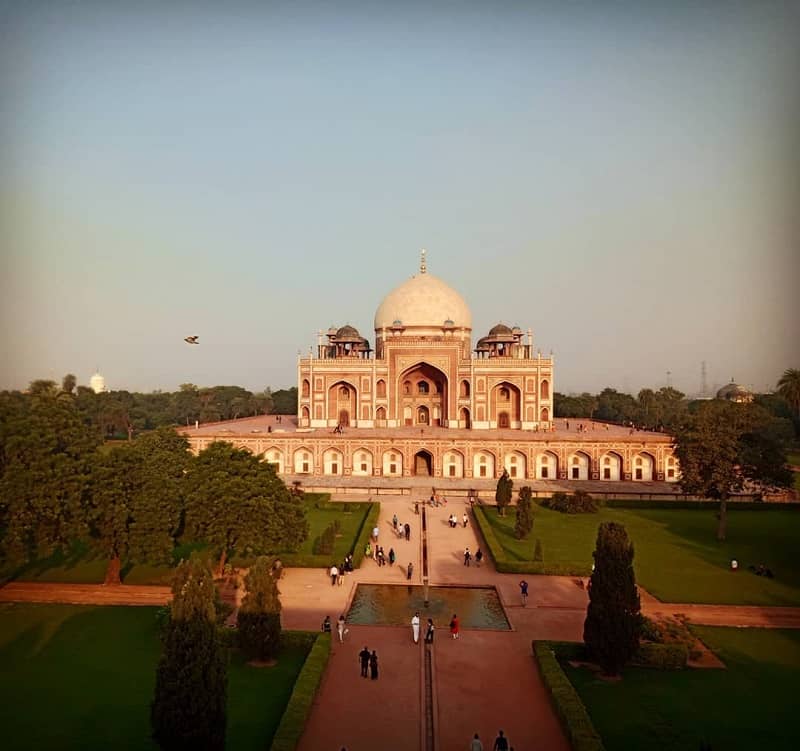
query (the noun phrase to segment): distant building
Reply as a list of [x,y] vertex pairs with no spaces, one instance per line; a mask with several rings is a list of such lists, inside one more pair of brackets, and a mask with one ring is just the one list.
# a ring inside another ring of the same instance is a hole
[[97,394],[102,393],[107,391],[105,379],[99,372],[95,372],[95,373],[90,379],[90,388]]
[[730,383],[724,386],[717,391],[716,398],[721,400],[730,401],[736,403],[751,403],[753,400],[753,394],[747,389],[736,383],[732,379]]

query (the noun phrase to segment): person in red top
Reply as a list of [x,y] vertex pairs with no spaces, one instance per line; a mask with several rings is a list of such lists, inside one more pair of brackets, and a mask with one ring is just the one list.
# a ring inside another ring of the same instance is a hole
[[459,622],[458,618],[456,614],[454,614],[451,620],[449,625],[451,634],[453,639],[459,639]]

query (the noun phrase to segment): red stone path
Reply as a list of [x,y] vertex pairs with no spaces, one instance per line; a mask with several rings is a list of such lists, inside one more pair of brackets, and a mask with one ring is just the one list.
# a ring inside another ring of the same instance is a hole
[[[518,584],[521,576],[498,574],[488,561],[480,568],[463,566],[463,549],[468,545],[473,553],[479,545],[471,520],[467,528],[450,529],[445,519],[450,512],[463,515],[464,502],[428,511],[428,546],[431,584],[476,584],[496,586],[514,631],[464,631],[458,641],[450,639],[444,623],[439,624],[433,651],[433,684],[435,692],[436,750],[463,749],[476,730],[488,749],[501,726],[517,749],[550,749],[566,751],[569,747],[550,704],[530,651],[532,639],[580,640],[588,595],[573,577],[529,576],[530,596],[527,608],[520,606]],[[344,645],[335,645],[300,746],[300,751],[347,747],[348,751],[410,751],[424,747],[423,647],[412,644],[410,627],[351,626]],[[313,569],[289,569],[280,583],[284,627],[316,630],[326,614],[334,620],[345,611],[357,583],[402,583],[406,580],[400,566],[378,568],[373,561],[365,561],[360,570],[344,578],[343,586],[332,587],[325,572]],[[13,582],[0,589],[0,601],[27,601],[117,605],[160,605],[170,600],[168,587],[122,585],[118,586]],[[683,614],[692,624],[800,628],[800,608],[703,605],[662,603],[644,592],[642,599],[643,612],[651,616]],[[414,583],[421,583],[420,516],[415,515],[408,497],[381,497],[380,540],[387,551],[392,545],[403,568],[410,559],[415,565]],[[380,677],[376,683],[360,678],[356,655],[365,644],[379,653]],[[392,514],[413,525],[411,542],[392,536]]]

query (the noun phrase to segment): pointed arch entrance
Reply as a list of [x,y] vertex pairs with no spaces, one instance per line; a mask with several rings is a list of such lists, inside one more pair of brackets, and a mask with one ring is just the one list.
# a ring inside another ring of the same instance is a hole
[[423,361],[416,364],[399,374],[395,387],[397,398],[397,416],[402,415],[402,425],[436,426],[449,424],[448,398],[449,388],[448,378],[442,370]]
[[430,452],[422,450],[415,454],[414,459],[414,476],[424,476],[429,477],[433,475],[433,458]]

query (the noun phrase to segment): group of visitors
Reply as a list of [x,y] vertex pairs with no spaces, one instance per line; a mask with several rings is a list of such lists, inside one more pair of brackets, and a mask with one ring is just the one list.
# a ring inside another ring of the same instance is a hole
[[447,502],[446,498],[442,495],[434,493],[429,497],[429,507],[447,506]]
[[[419,642],[420,630],[420,616],[418,610],[411,619],[412,631],[413,640],[415,644]],[[424,640],[428,645],[433,643],[435,627],[432,619],[428,617]]]
[[338,434],[340,435],[344,433],[344,429],[343,425],[340,423],[335,426],[335,427],[332,432],[334,434]]
[[[492,751],[514,751],[513,747],[510,747],[508,741],[502,729],[498,731],[498,735],[491,750]],[[478,733],[475,733],[469,747],[469,751],[484,751],[484,747],[481,741]]]
[[370,653],[369,648],[365,645],[364,649],[358,654],[361,670],[361,677],[365,678],[369,677],[373,680],[377,680],[379,675],[378,670],[378,657],[376,651],[374,650]]
[[[459,522],[456,514],[452,513],[448,518],[449,527],[454,528],[458,527]],[[466,512],[463,515],[461,520],[463,528],[466,528],[468,525],[468,516]]]
[[338,585],[341,586],[343,582],[343,577],[345,574],[352,573],[354,569],[352,553],[348,553],[344,558],[340,566],[332,564],[329,570],[329,574],[331,578],[331,585],[334,586]]

